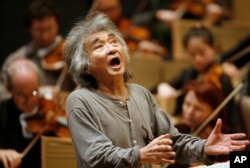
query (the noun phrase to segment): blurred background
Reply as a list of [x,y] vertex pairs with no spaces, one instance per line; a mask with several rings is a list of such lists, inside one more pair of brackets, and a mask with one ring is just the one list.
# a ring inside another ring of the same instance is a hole
[[[0,24],[1,28],[0,41],[0,65],[2,65],[4,60],[10,53],[14,51],[19,47],[28,42],[30,39],[22,23],[22,18],[28,5],[33,1],[31,0],[0,0],[0,15],[2,20]],[[92,0],[71,0],[73,1],[65,0],[52,0],[57,4],[61,11],[62,17],[60,24],[60,29],[59,31],[63,36],[66,35],[69,30],[76,21],[82,18],[86,15],[92,4]],[[140,2],[141,1],[127,0],[122,0],[122,4],[126,10],[123,10],[123,15],[131,18],[131,15]],[[148,4],[147,0],[146,1]]]

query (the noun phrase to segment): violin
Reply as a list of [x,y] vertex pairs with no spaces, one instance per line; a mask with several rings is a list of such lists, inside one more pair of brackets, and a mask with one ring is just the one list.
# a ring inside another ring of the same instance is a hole
[[186,12],[187,12],[193,15],[200,18],[201,17],[205,14],[205,5],[206,5],[213,2],[215,0],[172,0],[170,3],[170,8],[174,10],[180,11],[181,15],[179,16],[181,16]]
[[[212,67],[210,67],[199,75],[196,79],[197,80],[203,80],[212,82],[217,87],[221,89],[222,88],[222,84],[221,83],[220,78],[224,73],[224,72],[220,64],[216,63],[212,65],[210,66]],[[184,94],[184,90],[182,89],[178,90],[176,92],[175,98],[176,98],[183,95]]]
[[122,18],[118,24],[118,28],[121,32],[123,36],[130,51],[135,51],[137,49],[137,45],[139,41],[144,40],[146,40],[150,38],[150,32],[146,29],[142,27],[138,26],[136,26],[132,25],[130,21],[127,19],[123,18],[123,20]]
[[68,130],[67,124],[65,111],[52,100],[43,97],[39,99],[39,105],[38,112],[33,116],[26,118],[27,128],[31,133],[37,134],[43,130],[44,128],[46,133],[54,133],[56,136],[61,137],[70,137],[69,128]]
[[[70,137],[70,133],[68,127],[67,128],[66,114],[62,107],[58,105],[58,104],[55,98],[58,95],[54,95],[50,92],[51,96],[50,98],[46,98],[46,94],[41,96],[39,99],[38,110],[36,114],[32,116],[26,118],[26,126],[27,130],[34,134],[35,134],[35,136],[26,148],[21,153],[22,157],[25,157],[26,155],[32,148],[41,136],[45,133],[51,133],[57,136],[58,137]],[[43,91],[51,91],[46,89]]]
[[44,98],[45,97],[41,97],[39,103],[39,108],[38,113],[33,116],[26,118],[27,128],[32,133],[36,134],[35,136],[26,148],[22,151],[21,156],[25,158],[26,155],[32,148],[41,136],[45,133],[54,133],[56,136],[61,137],[70,137],[70,133],[68,128],[67,127],[66,119],[66,115],[62,108],[56,104],[53,100]]
[[218,63],[213,63],[215,64],[211,65],[211,68],[210,66],[208,70],[207,70],[198,77],[198,80],[201,79],[205,80],[210,81],[215,84],[218,88],[222,88],[222,85],[220,81],[220,77],[224,74],[223,70],[220,64]]
[[142,51],[145,53],[152,53],[161,56],[165,56],[166,52],[167,52],[166,49],[157,43],[150,40],[151,35],[149,31],[143,27],[133,25],[129,20],[125,19],[121,19],[121,20],[118,24],[118,28],[123,36],[124,39],[127,45],[129,50],[133,52],[138,51]]
[[47,70],[52,71],[56,71],[61,70],[64,66],[65,68],[64,53],[64,39],[61,39],[52,51],[48,53],[45,57],[42,58],[41,63],[42,67]]

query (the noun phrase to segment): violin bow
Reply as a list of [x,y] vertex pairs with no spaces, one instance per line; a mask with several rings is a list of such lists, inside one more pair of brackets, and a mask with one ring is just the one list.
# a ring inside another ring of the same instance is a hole
[[[24,149],[22,153],[21,152],[22,157],[26,157],[25,156],[31,149],[35,144],[37,141],[45,131],[47,127],[46,125],[33,139],[28,146]],[[56,84],[56,89],[61,90],[61,87],[64,80],[67,74],[67,67],[65,66],[62,71],[58,80]]]
[[242,81],[224,100],[213,112],[198,128],[192,133],[192,135],[197,136],[205,127],[221,110],[235,95],[243,86],[243,85]]
[[32,140],[29,144],[23,151],[21,154],[22,158],[26,156],[26,154],[30,151],[37,141],[45,131],[46,129],[46,125]]

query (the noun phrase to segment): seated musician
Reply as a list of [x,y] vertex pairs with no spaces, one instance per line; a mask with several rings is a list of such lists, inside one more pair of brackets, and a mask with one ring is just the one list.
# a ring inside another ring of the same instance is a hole
[[232,12],[230,3],[225,2],[211,1],[207,1],[203,0],[199,1],[187,0],[174,0],[170,1],[169,9],[159,9],[156,13],[156,17],[163,22],[168,25],[171,25],[173,22],[182,18],[186,19],[199,20],[204,24],[207,26],[219,26],[221,25],[223,21],[227,20],[232,19]]
[[94,0],[93,6],[92,7],[92,11],[99,11],[106,14],[117,26],[122,34],[127,44],[130,51],[140,51],[152,53],[159,56],[163,58],[166,56],[167,52],[165,48],[156,42],[153,42],[151,38],[151,34],[149,30],[147,28],[133,24],[130,20],[122,16],[122,8],[120,0],[108,0],[110,1],[102,0]]
[[[197,136],[203,139],[207,139],[216,123],[217,118],[221,118],[223,122],[222,132],[226,134],[230,132],[230,128],[227,122],[227,114],[224,108],[212,119],[204,127],[201,131],[196,132],[201,126],[215,110],[223,101],[224,97],[221,91],[213,82],[204,80],[196,81],[194,80],[187,83],[184,88],[185,95],[184,100],[182,107],[182,114],[179,122],[175,124],[176,127],[181,133],[196,134],[195,136]],[[218,162],[223,162],[229,160],[228,155],[219,155],[217,161]],[[168,166],[171,168],[177,167],[180,168],[184,167],[188,167],[191,165],[185,165],[176,164]],[[198,164],[203,164],[202,162]]]
[[32,137],[28,131],[24,127],[24,121],[22,118],[33,113],[37,106],[38,102],[38,91],[40,78],[39,71],[36,65],[29,61],[23,59],[17,60],[19,61],[14,60],[8,67],[4,73],[3,71],[4,82],[9,92],[11,93],[12,97],[11,99],[1,101],[0,104],[0,167],[18,167],[35,168],[33,167],[39,168],[41,164],[40,157],[40,146],[37,142],[35,145],[30,151],[27,156],[23,158],[21,153],[30,142]]
[[[39,66],[41,73],[41,85],[55,85],[58,81],[60,75],[64,66],[63,45],[64,41],[63,37],[58,34],[59,28],[59,21],[60,15],[59,10],[56,5],[51,1],[36,0],[31,3],[27,9],[23,21],[25,27],[31,38],[30,42],[22,46],[8,56],[7,57],[5,62],[3,65],[3,70],[6,65],[14,59],[18,57],[25,57],[35,62]],[[65,80],[62,87],[63,90],[71,91],[75,87],[74,83],[69,80]]]
[[[225,97],[233,90],[232,81],[235,77],[234,71],[231,75],[231,66],[228,71],[227,64],[222,64],[217,61],[217,52],[213,35],[210,30],[204,27],[198,26],[200,27],[195,27],[191,28],[184,38],[184,45],[187,51],[188,60],[191,66],[181,72],[179,76],[174,80],[170,83],[162,82],[157,87],[157,92],[158,96],[165,98],[172,98],[177,96],[177,90],[181,90],[186,83],[191,80],[198,79],[207,79],[211,80],[215,85],[221,89]],[[236,124],[235,122],[236,116],[233,105],[232,101],[227,107],[230,109],[228,112],[233,114],[229,114],[231,122],[231,124]],[[176,114],[179,114],[181,105],[183,101],[183,96],[180,96],[178,99]],[[233,72],[235,67],[230,64],[232,66]]]
[[[185,93],[184,100],[182,107],[182,112],[179,123],[177,123],[177,126],[186,126],[187,129],[179,130],[180,132],[191,133],[195,132],[201,125],[213,112],[222,102],[224,98],[223,94],[221,91],[213,82],[204,80],[192,80],[194,81],[190,81],[185,85],[184,90]],[[220,111],[220,112],[214,119],[209,122],[205,128],[196,135],[197,136],[204,139],[207,139],[213,128],[218,117],[222,119],[224,124],[223,127],[222,132],[225,133],[230,133],[229,128],[230,129],[228,125],[225,121],[227,120],[227,114],[225,113],[225,109],[224,109]],[[186,128],[184,127],[179,127],[182,128]]]
[[[52,126],[51,128],[47,119],[45,123],[45,118],[40,117],[40,123],[39,120],[34,120],[33,125],[30,125],[31,121],[30,118],[38,114],[38,112],[43,112],[43,114],[48,114],[53,117],[56,111],[50,111],[50,113],[45,113],[45,111],[40,111],[45,109],[46,104],[44,104],[45,100],[41,98],[39,92],[40,76],[40,72],[38,67],[31,61],[25,58],[18,58],[13,60],[2,73],[2,78],[4,79],[4,83],[7,89],[11,93],[11,98],[0,102],[0,167],[9,168],[19,167],[22,168],[37,168],[41,167],[40,144],[38,140],[33,147],[28,151],[25,150],[27,146],[31,143],[32,139],[38,132],[34,132],[37,131],[46,130],[46,135],[55,136],[56,132],[52,132]],[[34,130],[34,128],[38,128],[39,126],[40,130]],[[51,117],[51,123],[53,122]],[[46,125],[49,127],[43,127]]]

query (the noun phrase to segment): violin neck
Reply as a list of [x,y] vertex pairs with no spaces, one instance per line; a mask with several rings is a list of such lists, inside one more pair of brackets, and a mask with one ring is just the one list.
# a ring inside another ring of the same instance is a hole
[[57,81],[56,86],[55,86],[58,91],[60,91],[63,83],[67,75],[67,68],[65,65]]

